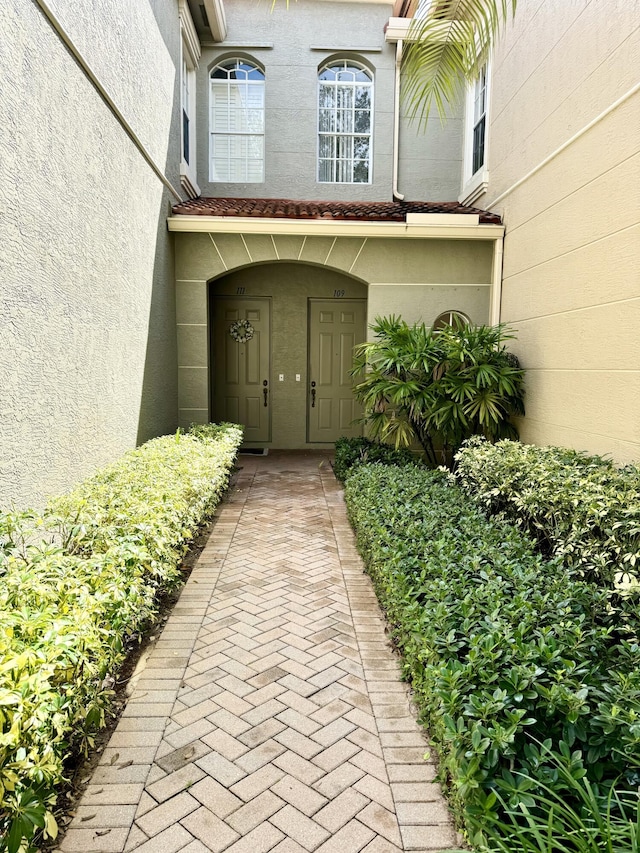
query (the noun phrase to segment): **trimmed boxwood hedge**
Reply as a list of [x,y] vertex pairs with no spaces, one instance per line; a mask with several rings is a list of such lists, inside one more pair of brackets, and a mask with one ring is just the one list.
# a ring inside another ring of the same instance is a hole
[[0,514],[0,849],[14,853],[41,829],[45,837],[55,837],[57,829],[52,810],[56,800],[56,787],[63,778],[65,757],[92,745],[92,735],[105,721],[105,711],[112,695],[108,684],[125,657],[127,640],[147,625],[156,612],[157,592],[173,587],[180,579],[179,563],[199,525],[212,514],[225,489],[242,435],[241,428],[228,424],[199,428],[192,433],[158,438],[129,453],[78,486],[74,491],[52,501],[42,516],[32,512]]
[[377,462],[381,464],[401,466],[406,465],[422,465],[421,459],[408,449],[399,449],[387,444],[372,441],[363,437],[347,438],[342,436],[335,444],[335,457],[333,465],[334,474],[339,481],[343,483],[352,468],[362,464]]
[[497,815],[501,807],[493,792],[501,779],[521,779],[522,797],[540,781],[562,795],[564,783],[549,753],[569,753],[571,772],[577,778],[586,773],[602,801],[614,783],[636,788],[640,779],[640,671],[637,641],[617,621],[617,615],[609,606],[607,592],[570,572],[558,558],[544,560],[535,550],[534,541],[503,519],[488,519],[467,495],[443,471],[363,465],[348,476],[344,495],[359,547],[404,658],[407,677],[411,678],[422,716],[440,757],[440,774],[471,837]]

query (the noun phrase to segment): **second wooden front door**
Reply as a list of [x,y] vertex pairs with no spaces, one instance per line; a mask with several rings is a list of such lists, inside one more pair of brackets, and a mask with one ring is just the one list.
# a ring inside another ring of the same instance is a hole
[[308,442],[335,442],[340,436],[354,437],[362,434],[362,425],[354,422],[361,416],[362,410],[352,394],[354,381],[350,373],[352,366],[354,345],[364,341],[366,332],[366,300],[331,299],[327,300],[309,299],[309,377],[308,400]]

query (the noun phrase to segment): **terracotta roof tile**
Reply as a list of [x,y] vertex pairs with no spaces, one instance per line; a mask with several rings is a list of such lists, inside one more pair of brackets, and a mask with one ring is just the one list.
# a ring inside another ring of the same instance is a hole
[[309,201],[286,199],[236,198],[201,198],[179,203],[173,207],[173,215],[194,215],[224,217],[308,219],[318,219],[340,221],[386,222],[401,222],[406,220],[407,213],[467,214],[478,214],[480,224],[501,224],[501,218],[496,214],[454,202],[373,202]]

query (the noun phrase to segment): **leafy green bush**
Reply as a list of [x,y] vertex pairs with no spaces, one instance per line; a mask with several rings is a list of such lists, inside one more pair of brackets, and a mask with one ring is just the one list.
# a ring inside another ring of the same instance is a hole
[[492,439],[506,436],[517,437],[517,433],[510,421],[511,416],[524,413],[524,373],[514,356],[507,352],[504,342],[514,336],[503,327],[464,325],[448,326],[434,332],[421,323],[410,326],[398,317],[377,318],[372,328],[377,340],[360,344],[355,350],[353,375],[360,378],[353,391],[365,409],[364,419],[373,438],[394,442],[397,447],[406,447],[417,441],[421,444],[431,465],[451,464],[452,455],[466,437],[480,433]]
[[110,678],[124,658],[126,642],[154,616],[158,591],[173,587],[180,577],[179,563],[196,528],[212,513],[224,490],[241,438],[241,429],[228,424],[212,438],[178,434],[152,440],[79,485],[72,493],[53,500],[42,516],[29,512],[0,516],[0,849],[14,853],[40,829],[48,837],[55,836],[56,824],[51,810],[56,798],[55,788],[63,777],[63,762],[70,752],[91,746],[93,733],[103,724],[110,695]]
[[457,477],[464,490],[489,513],[502,513],[534,537],[543,553],[561,556],[566,565],[607,586],[632,589],[637,579],[637,566],[640,562],[640,468],[633,466],[618,468],[610,461],[564,448],[529,446],[506,440],[493,445],[478,438],[469,440],[457,455]]
[[[483,833],[478,834],[474,845],[479,853],[640,853],[640,803],[637,791],[612,791],[605,801],[586,777],[579,755],[571,753],[566,745],[562,752],[548,754],[563,785],[550,786],[522,775],[505,774],[505,778],[498,780],[496,797],[500,804],[502,814],[494,821],[489,821]],[[571,798],[567,798],[564,790],[570,790]]]
[[397,449],[392,446],[360,437],[352,438],[342,437],[335,442],[335,457],[333,467],[334,474],[339,481],[343,483],[351,469],[358,465],[367,463],[376,462],[383,464],[400,466],[405,465],[420,465],[420,459],[408,449]]
[[605,590],[574,576],[558,558],[544,561],[528,537],[504,520],[487,518],[445,472],[365,464],[348,476],[344,494],[359,546],[404,657],[422,713],[441,758],[441,774],[472,836],[495,820],[501,809],[494,790],[502,780],[517,777],[551,788],[580,809],[550,756],[567,748],[576,752],[575,773],[585,775],[605,810],[607,793],[619,778],[625,786],[636,787],[640,778],[640,675],[638,642],[617,624]]

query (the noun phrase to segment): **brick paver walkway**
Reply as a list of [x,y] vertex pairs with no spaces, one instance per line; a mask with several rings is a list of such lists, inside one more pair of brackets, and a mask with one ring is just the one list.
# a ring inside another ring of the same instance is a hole
[[241,457],[241,469],[229,498],[219,509],[213,532],[163,631],[146,660],[126,708],[60,846],[61,853],[117,853],[134,850],[144,853],[309,853],[388,853],[455,848],[456,838],[431,765],[423,759],[428,746],[411,712],[397,661],[389,647],[376,599],[357,553],[340,492],[325,454],[273,453],[266,458]]

